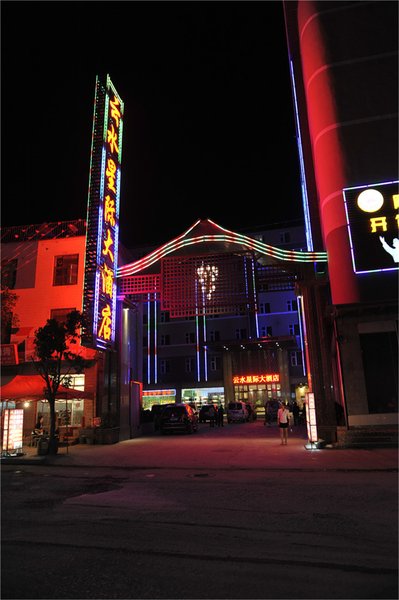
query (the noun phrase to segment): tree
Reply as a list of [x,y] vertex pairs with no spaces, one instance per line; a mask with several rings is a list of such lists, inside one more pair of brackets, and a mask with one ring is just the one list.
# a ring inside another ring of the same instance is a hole
[[12,291],[8,287],[1,289],[1,343],[4,344],[10,343],[11,329],[18,326],[19,322],[18,316],[13,313],[18,299],[18,296]]
[[45,326],[38,328],[35,332],[34,342],[35,350],[35,357],[34,364],[37,371],[45,382],[45,396],[49,404],[50,412],[50,436],[48,454],[56,454],[58,445],[55,434],[56,429],[55,412],[55,402],[58,389],[61,384],[68,388],[71,383],[71,371],[82,373],[85,367],[85,361],[74,348],[81,336],[80,331],[86,324],[83,314],[75,310],[67,315],[63,323],[54,319],[49,319]]

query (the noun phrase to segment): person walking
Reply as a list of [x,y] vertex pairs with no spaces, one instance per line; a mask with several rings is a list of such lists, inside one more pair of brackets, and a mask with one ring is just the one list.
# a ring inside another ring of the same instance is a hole
[[289,413],[288,407],[283,403],[279,407],[277,418],[278,424],[280,431],[280,437],[282,445],[287,445],[288,437]]
[[294,426],[298,426],[299,424],[299,407],[296,401],[293,404],[292,411],[294,422]]
[[208,412],[210,424],[210,427],[214,428],[215,422],[216,412],[214,407],[215,406],[211,405]]
[[224,409],[222,405],[220,405],[217,412],[217,426],[219,427],[223,427],[224,425]]

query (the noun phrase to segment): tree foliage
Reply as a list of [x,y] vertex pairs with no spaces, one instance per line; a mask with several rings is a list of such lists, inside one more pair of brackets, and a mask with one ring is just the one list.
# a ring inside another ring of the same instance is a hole
[[35,356],[34,364],[37,371],[45,382],[45,396],[49,404],[50,412],[50,434],[49,453],[57,453],[57,443],[55,435],[56,430],[55,407],[56,396],[60,385],[69,387],[71,383],[71,371],[78,373],[83,372],[85,365],[85,361],[80,355],[78,342],[81,336],[81,329],[86,325],[84,315],[76,310],[69,313],[66,317],[65,322],[61,322],[54,319],[47,320],[46,325],[37,329],[34,336]]
[[18,297],[13,291],[8,288],[1,289],[1,343],[5,344],[10,342],[11,329],[18,326],[19,322],[18,316],[14,312]]

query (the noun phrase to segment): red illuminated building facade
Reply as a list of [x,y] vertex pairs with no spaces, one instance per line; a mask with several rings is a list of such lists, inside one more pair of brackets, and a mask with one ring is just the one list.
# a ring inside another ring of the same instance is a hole
[[328,255],[328,277],[301,287],[309,338],[309,383],[316,404],[318,436],[333,441],[336,434],[338,438],[397,426],[398,380],[398,210],[399,206],[398,175],[398,4],[390,2],[319,2],[303,0],[283,2],[284,7],[301,170],[303,200],[308,249],[325,249]]
[[[2,347],[13,348],[13,361],[2,362],[1,381],[3,385],[12,380],[16,375],[29,377],[37,374],[32,362],[34,354],[34,332],[51,318],[62,320],[71,310],[81,310],[84,273],[84,261],[86,241],[86,224],[84,220],[68,222],[1,228],[1,286],[3,291],[6,287],[17,296],[17,301],[13,310],[16,320],[7,333],[2,331]],[[62,433],[66,425],[65,415],[69,412],[69,425],[77,431],[83,425],[91,425],[96,414],[95,399],[97,388],[98,369],[102,370],[103,362],[98,354],[94,351],[81,347],[80,351],[91,366],[87,368],[83,375],[72,374],[72,388],[81,391],[91,392],[92,399],[60,399],[56,401],[57,425]],[[44,399],[32,400],[27,396],[24,408],[24,433],[27,438],[35,425],[37,414],[43,414],[45,427],[49,430],[49,408]],[[11,398],[2,398],[10,406]]]

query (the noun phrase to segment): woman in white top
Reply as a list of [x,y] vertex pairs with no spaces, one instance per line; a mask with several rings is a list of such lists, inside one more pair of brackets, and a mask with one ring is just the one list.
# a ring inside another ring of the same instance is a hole
[[281,444],[285,445],[287,444],[288,436],[289,414],[288,407],[282,403],[278,411],[277,419],[280,431]]

